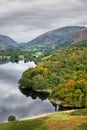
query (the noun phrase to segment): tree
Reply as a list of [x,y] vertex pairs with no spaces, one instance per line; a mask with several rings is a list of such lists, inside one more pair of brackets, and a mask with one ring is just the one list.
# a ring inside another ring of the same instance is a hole
[[16,117],[12,115],[8,117],[8,121],[16,121]]

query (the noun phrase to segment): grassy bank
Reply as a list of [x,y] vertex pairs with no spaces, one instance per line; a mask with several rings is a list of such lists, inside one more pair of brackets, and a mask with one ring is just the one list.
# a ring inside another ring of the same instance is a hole
[[[45,130],[45,126],[44,122],[42,120],[36,119],[34,120],[30,120],[22,121],[18,121],[6,123],[1,123],[0,126],[0,130],[41,130]],[[43,129],[43,128],[44,128],[44,129]]]
[[87,107],[86,109],[82,109],[71,113],[60,112],[52,114],[52,115],[37,119],[22,121],[18,121],[6,123],[0,123],[0,130],[87,130]]

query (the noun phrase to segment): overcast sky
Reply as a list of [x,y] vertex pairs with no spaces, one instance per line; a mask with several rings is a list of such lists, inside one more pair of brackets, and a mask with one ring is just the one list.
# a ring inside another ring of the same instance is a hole
[[65,26],[78,25],[87,26],[87,0],[0,0],[0,34],[2,34],[7,35],[11,37],[15,40],[19,42],[23,42],[28,41],[43,33],[53,29],[56,29]]

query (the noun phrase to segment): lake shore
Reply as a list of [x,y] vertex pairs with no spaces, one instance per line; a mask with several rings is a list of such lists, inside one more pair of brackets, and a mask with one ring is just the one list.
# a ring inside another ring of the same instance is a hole
[[[18,130],[37,130],[35,129],[40,130],[55,130],[53,129],[58,130],[78,130],[76,129],[81,130],[87,130],[87,108],[83,108],[85,109],[76,110],[76,109],[58,112],[51,113],[47,113],[47,115],[42,114],[36,118],[35,120],[36,116],[34,117],[33,115],[33,119],[30,119],[30,117],[25,120],[25,119],[20,121],[20,120],[15,121],[11,122],[8,122],[0,123],[0,130],[13,130],[11,129]],[[43,115],[44,117],[41,116]],[[40,118],[41,117],[43,118]]]
[[27,117],[19,119],[20,121],[24,120],[28,120],[35,119],[48,116],[56,113],[69,113],[77,110],[74,109],[73,110],[69,110],[56,112],[47,113],[41,114],[34,116]]

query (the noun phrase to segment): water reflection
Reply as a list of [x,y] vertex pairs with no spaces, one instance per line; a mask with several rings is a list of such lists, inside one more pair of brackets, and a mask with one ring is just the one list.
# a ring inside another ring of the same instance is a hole
[[27,97],[31,96],[33,99],[37,99],[38,96],[41,100],[45,100],[49,98],[49,93],[37,92],[34,91],[30,89],[23,89],[19,87],[19,90]]
[[23,118],[29,116],[37,115],[41,113],[52,112],[54,111],[54,107],[53,106],[48,99],[44,96],[43,101],[39,98],[41,98],[40,96],[38,97],[33,94],[32,94],[28,97],[27,97],[21,93],[25,93],[24,91],[20,92],[18,88],[18,81],[20,78],[23,72],[30,67],[35,67],[35,66],[34,62],[32,62],[24,63],[23,61],[19,61],[21,62],[15,63],[9,62],[4,64],[0,64],[0,121],[6,121],[9,115],[15,115],[19,120],[19,118]]

